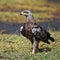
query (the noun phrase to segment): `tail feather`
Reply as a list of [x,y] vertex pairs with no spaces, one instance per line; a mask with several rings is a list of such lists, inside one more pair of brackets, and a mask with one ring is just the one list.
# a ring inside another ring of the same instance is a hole
[[50,40],[54,42],[55,41],[53,37],[49,37]]

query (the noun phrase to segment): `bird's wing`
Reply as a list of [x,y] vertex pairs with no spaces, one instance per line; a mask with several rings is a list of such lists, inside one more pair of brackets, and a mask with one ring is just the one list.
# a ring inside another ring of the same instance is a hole
[[41,30],[41,28],[39,27],[35,28],[32,29],[32,33],[40,32]]

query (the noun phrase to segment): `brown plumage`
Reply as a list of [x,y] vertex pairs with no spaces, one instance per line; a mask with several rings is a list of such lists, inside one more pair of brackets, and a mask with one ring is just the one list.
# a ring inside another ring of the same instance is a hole
[[51,37],[49,32],[48,32],[42,28],[42,27],[37,25],[35,20],[31,12],[32,11],[26,10],[23,11],[19,14],[22,15],[26,16],[26,21],[23,26],[21,26],[20,30],[23,36],[24,36],[30,40],[33,46],[32,54],[33,52],[33,55],[36,51],[37,53],[39,41],[42,41],[48,44],[49,44],[51,43],[47,40],[49,39],[54,42],[54,38]]

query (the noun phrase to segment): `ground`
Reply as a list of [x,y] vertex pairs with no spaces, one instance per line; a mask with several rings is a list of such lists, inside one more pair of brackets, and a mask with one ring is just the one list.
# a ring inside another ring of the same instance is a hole
[[51,36],[53,36],[55,38],[55,42],[52,42],[50,41],[51,44],[49,45],[45,43],[41,42],[39,44],[40,51],[37,53],[33,55],[31,52],[31,48],[32,46],[29,40],[24,37],[21,35],[19,36],[14,34],[12,35],[8,34],[10,35],[4,34],[0,34],[0,60],[60,60],[60,37],[59,39],[60,35],[60,32],[54,31],[56,32],[51,32],[50,30]]

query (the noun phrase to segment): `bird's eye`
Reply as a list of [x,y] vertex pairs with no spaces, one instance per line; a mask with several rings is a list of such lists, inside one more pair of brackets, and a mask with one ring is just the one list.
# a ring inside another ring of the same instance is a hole
[[24,13],[27,13],[28,15],[29,12],[24,11]]

